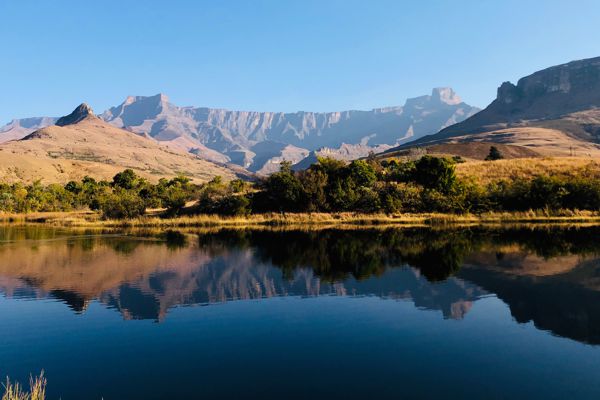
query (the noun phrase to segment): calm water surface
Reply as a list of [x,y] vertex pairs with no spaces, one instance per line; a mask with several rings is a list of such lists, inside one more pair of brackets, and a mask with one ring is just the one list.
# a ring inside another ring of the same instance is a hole
[[100,234],[96,232],[0,227],[0,375],[23,381],[43,368],[49,381],[49,399],[273,398],[600,398],[600,228],[558,229],[543,228],[428,230],[421,229],[300,232],[247,231],[135,233]]

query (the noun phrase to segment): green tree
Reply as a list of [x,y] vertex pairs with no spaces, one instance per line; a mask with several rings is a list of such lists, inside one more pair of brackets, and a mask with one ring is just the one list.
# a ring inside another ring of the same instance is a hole
[[417,161],[415,165],[414,178],[416,182],[428,189],[434,189],[445,194],[449,193],[454,187],[457,180],[455,172],[455,166],[453,162],[445,158],[435,157],[426,155]]
[[127,169],[118,173],[113,177],[113,181],[112,183],[113,187],[121,188],[123,189],[130,190],[138,186],[140,178],[137,175],[132,169]]
[[310,168],[298,174],[304,193],[306,210],[311,212],[318,211],[325,211],[329,209],[329,205],[327,201],[326,190],[328,179],[327,175],[324,171]]
[[491,146],[488,154],[485,159],[487,161],[492,161],[502,159],[504,158],[502,154],[498,149],[497,147],[493,146]]
[[291,169],[291,163],[287,161],[282,162],[280,171],[271,175],[263,181],[263,186],[267,196],[268,207],[280,211],[298,211],[302,208],[303,190],[302,186],[299,180]]
[[101,199],[99,207],[102,213],[103,218],[108,219],[126,219],[135,218],[141,216],[145,213],[145,206],[144,201],[138,194],[131,191],[119,189]]
[[370,187],[376,182],[377,178],[375,171],[372,165],[363,160],[357,160],[350,163],[349,168],[349,176],[354,182],[358,186]]

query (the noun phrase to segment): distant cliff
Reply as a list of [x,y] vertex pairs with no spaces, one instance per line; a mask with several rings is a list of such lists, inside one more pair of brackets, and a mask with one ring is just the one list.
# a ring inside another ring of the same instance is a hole
[[542,70],[520,79],[516,85],[509,82],[503,82],[498,89],[496,99],[483,110],[464,121],[448,127],[435,134],[426,136],[411,142],[401,147],[422,146],[453,142],[486,141],[507,144],[525,146],[542,154],[553,155],[570,155],[574,150],[579,154],[592,155],[598,153],[597,145],[600,141],[600,57],[565,63]]
[[[373,109],[369,111],[311,112],[298,111],[293,113],[275,112],[235,111],[202,107],[180,107],[171,103],[166,95],[127,97],[123,103],[104,112],[99,117],[112,125],[149,137],[176,150],[182,150],[211,161],[236,164],[260,174],[266,174],[278,170],[281,161],[286,160],[296,164],[310,157],[314,158],[315,153],[346,159],[362,157],[372,151],[381,151],[404,142],[430,134],[468,118],[480,110],[465,103],[449,88],[437,88],[429,95],[408,99],[405,105]],[[22,138],[33,131],[57,123],[57,118],[34,118],[14,121],[0,129],[0,142]]]
[[[179,107],[172,104],[165,95],[128,97],[124,103],[105,112],[101,117],[113,125],[137,132],[145,132],[156,139],[185,149],[201,156],[210,151],[216,152],[227,160],[258,172],[270,172],[278,168],[277,164],[284,159],[297,163],[306,157],[309,152],[325,147],[332,149],[332,155],[336,154],[335,150],[344,144],[356,145],[360,144],[362,148],[396,144],[434,132],[442,128],[463,120],[479,110],[466,104],[449,88],[437,88],[429,95],[407,100],[404,106],[375,109],[368,111],[349,111],[320,113],[299,111],[295,113],[240,111],[207,108]],[[281,153],[272,153],[276,146],[281,148]]]

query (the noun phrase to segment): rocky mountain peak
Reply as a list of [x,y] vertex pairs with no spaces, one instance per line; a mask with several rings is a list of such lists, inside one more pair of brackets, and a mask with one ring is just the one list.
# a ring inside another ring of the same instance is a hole
[[497,91],[497,97],[498,101],[506,104],[510,104],[518,100],[519,96],[519,92],[517,86],[508,81],[501,84]]
[[490,107],[496,114],[510,115],[509,120],[524,119],[538,119],[554,117],[571,112],[579,111],[600,106],[600,57],[575,61],[547,68],[520,79],[516,85],[506,81],[498,88],[497,99]]
[[160,93],[152,96],[128,96],[125,100],[122,105],[130,105],[134,103],[143,102],[148,102],[157,104],[164,103],[169,103],[169,97],[162,93]]
[[[569,148],[580,148],[589,155],[598,150],[596,146],[600,141],[600,57],[575,61],[546,68],[519,79],[516,85],[507,81],[503,82],[498,89],[496,99],[483,110],[463,121],[447,127],[436,134],[423,137],[407,144],[407,147],[416,145],[449,143],[453,141],[471,142],[484,140],[493,142],[501,140],[505,144],[527,143],[526,146],[544,150],[545,154],[556,155],[569,154]],[[493,135],[492,132],[502,132],[502,135]]]
[[87,103],[81,103],[71,114],[62,117],[57,120],[55,124],[58,126],[64,126],[74,124],[79,122],[89,117],[95,117],[92,109]]
[[448,87],[439,87],[433,89],[431,96],[432,100],[442,103],[450,105],[456,105],[462,103],[462,99],[458,96],[452,88]]

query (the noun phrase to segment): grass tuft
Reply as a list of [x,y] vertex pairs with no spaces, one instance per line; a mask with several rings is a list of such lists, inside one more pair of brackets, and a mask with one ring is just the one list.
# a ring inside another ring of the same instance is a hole
[[8,377],[4,386],[4,393],[1,400],[44,400],[46,396],[46,386],[47,382],[43,370],[38,377],[30,376],[30,387],[29,392],[25,391],[23,387],[17,382],[12,383]]

